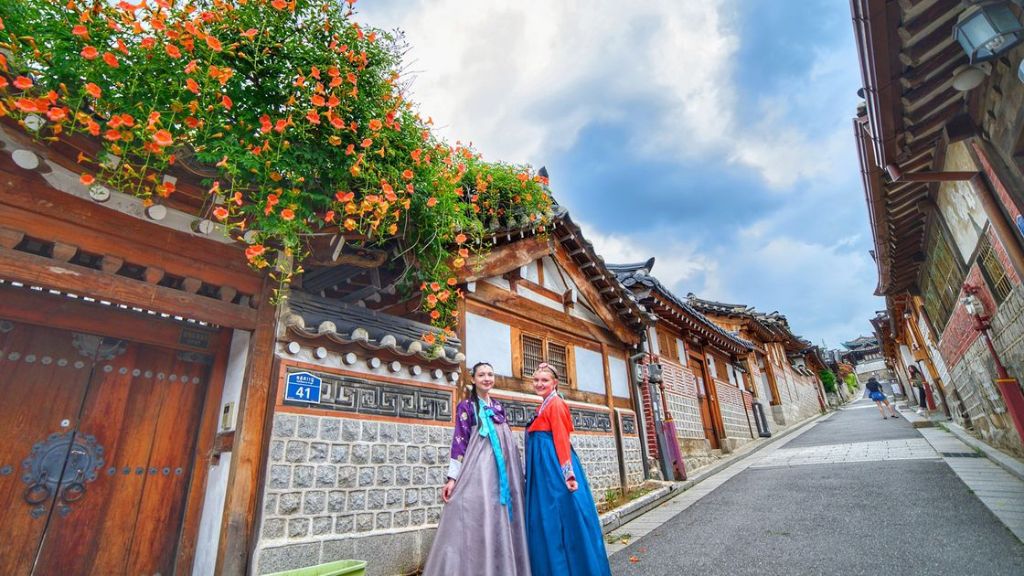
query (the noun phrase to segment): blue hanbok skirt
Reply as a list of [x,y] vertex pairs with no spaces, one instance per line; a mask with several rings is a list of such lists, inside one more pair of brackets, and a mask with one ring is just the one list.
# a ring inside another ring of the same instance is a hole
[[592,494],[582,466],[574,450],[571,459],[578,486],[574,493],[568,490],[557,458],[551,433],[542,431],[526,433],[526,526],[532,576],[611,576],[600,523]]

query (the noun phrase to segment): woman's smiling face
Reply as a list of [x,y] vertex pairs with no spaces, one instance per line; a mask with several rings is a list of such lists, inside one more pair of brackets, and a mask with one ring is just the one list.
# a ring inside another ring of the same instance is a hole
[[535,392],[538,395],[545,398],[553,392],[557,387],[557,381],[550,371],[542,369],[539,369],[534,372],[532,385]]
[[472,377],[473,382],[477,389],[477,394],[487,396],[494,387],[495,382],[493,369],[490,365],[484,364],[477,367]]

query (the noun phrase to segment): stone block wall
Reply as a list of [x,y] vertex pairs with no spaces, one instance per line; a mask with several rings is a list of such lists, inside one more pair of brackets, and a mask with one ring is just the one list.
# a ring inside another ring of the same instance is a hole
[[[1000,393],[994,382],[996,375],[993,361],[987,346],[981,338],[976,338],[959,359],[945,359],[950,368],[949,386],[955,389],[963,405],[951,400],[953,418],[963,425],[968,423],[960,412],[961,405],[978,434],[986,441],[1020,455],[1024,455],[1024,448],[1008,414]],[[1018,378],[1024,377],[1024,289],[1018,284],[1000,307],[992,320],[992,332],[993,343],[1009,373]]]
[[[339,559],[327,553],[332,542],[357,536],[394,536],[398,533],[433,528],[439,519],[442,505],[439,494],[446,475],[451,429],[440,426],[371,421],[344,417],[302,415],[279,412],[275,415],[271,435],[259,546],[256,558],[257,572],[261,574]],[[396,548],[389,544],[393,553],[375,563],[374,572],[391,573],[415,569],[423,560],[418,547]]]

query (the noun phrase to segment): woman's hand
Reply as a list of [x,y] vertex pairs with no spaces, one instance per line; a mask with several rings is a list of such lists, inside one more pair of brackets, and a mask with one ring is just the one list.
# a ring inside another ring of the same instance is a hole
[[566,485],[568,489],[570,492],[574,492],[578,489],[578,485],[577,481],[573,478],[571,478],[566,480]]
[[443,502],[447,504],[451,497],[455,487],[456,483],[456,479],[448,479],[442,489],[441,495]]

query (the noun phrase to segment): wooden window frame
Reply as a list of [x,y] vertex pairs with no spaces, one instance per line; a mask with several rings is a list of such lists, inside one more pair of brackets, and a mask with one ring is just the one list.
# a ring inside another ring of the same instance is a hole
[[670,360],[678,363],[680,362],[677,338],[675,334],[666,330],[661,330],[656,327],[655,331],[657,335],[659,350],[659,357]]
[[996,304],[1000,306],[1014,289],[1006,270],[996,253],[991,239],[986,231],[981,236],[978,246],[976,261],[989,287]]
[[927,252],[930,256],[923,282],[922,293],[925,308],[934,327],[939,328],[936,332],[941,334],[956,308],[960,291],[965,275],[951,244],[946,237],[940,226],[934,230],[928,242]]
[[525,380],[532,376],[525,373],[525,356],[523,346],[523,337],[533,338],[541,342],[542,350],[542,362],[549,362],[550,356],[549,349],[550,345],[562,346],[565,350],[565,373],[560,374],[560,385],[566,386],[572,390],[576,390],[576,381],[574,347],[573,343],[564,339],[551,337],[550,335],[512,327],[512,360],[513,376]]

